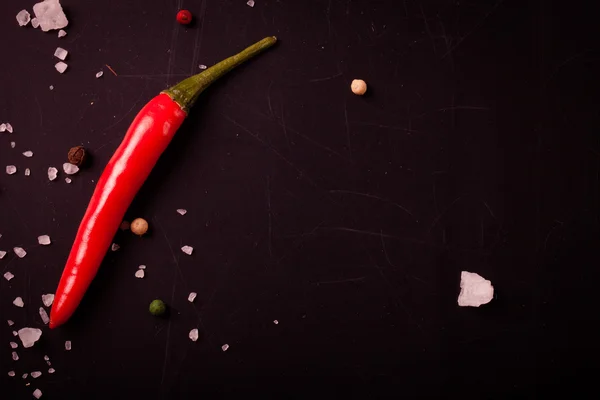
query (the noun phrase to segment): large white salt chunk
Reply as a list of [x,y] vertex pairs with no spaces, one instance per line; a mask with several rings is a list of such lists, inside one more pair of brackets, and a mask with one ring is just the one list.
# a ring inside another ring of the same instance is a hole
[[33,152],[31,151],[26,151],[22,153],[24,156],[29,158],[33,156]]
[[47,245],[51,244],[51,240],[49,236],[47,235],[42,235],[38,237],[38,243],[41,245]]
[[24,303],[21,297],[17,297],[13,300],[13,304],[18,307],[22,308],[24,305]]
[[25,10],[21,10],[16,16],[16,20],[17,20],[20,26],[25,26],[30,22],[31,18],[30,14],[29,12]]
[[182,252],[183,252],[188,255],[191,255],[193,251],[193,247],[186,245],[181,248]]
[[9,271],[8,271],[3,275],[6,280],[9,281],[14,278],[14,275]]
[[55,180],[57,177],[58,171],[57,169],[53,167],[49,167],[48,170],[48,179],[51,181]]
[[64,163],[63,166],[63,171],[68,175],[72,175],[78,172],[79,171],[79,167],[73,164],[69,163]]
[[17,170],[16,166],[12,165],[8,165],[7,167],[6,165],[6,174],[11,175],[16,173],[17,171]]
[[35,389],[34,393],[33,391],[33,395],[36,399],[40,399],[38,398],[42,397],[42,391],[38,389]]
[[59,30],[58,34],[58,38],[61,38],[67,35],[67,32],[61,29],[62,30]]
[[179,209],[175,210],[178,211],[176,212],[183,216],[184,215],[188,212],[187,211],[186,209]]
[[49,317],[46,311],[43,307],[40,307],[39,309],[39,313],[42,320],[44,324],[48,324],[49,322]]
[[480,305],[489,303],[493,299],[494,289],[490,281],[485,279],[478,274],[465,271],[461,271],[461,279],[460,286],[461,290],[458,299],[458,306],[464,306],[479,307]]
[[34,5],[33,8],[34,13],[40,24],[41,30],[46,31],[60,29],[65,27],[68,25],[68,21],[58,0],[45,0]]
[[60,47],[57,47],[55,51],[54,56],[64,61],[66,58],[68,54],[68,51]]
[[190,292],[189,296],[188,297],[188,301],[190,302],[194,302],[195,298],[197,297],[197,293],[195,292]]
[[189,333],[189,337],[192,341],[196,342],[198,340],[199,334],[198,329],[192,329]]
[[0,250],[0,260],[4,258],[4,257],[7,253],[8,252],[4,251]]
[[135,273],[135,277],[140,279],[143,278],[144,278],[145,274],[144,270],[142,269],[138,269]]
[[65,350],[70,351],[72,347],[72,345],[71,341],[67,340],[69,341],[65,341]]
[[40,329],[27,327],[19,330],[18,335],[21,341],[24,348],[30,348],[38,341],[42,334],[42,332]]
[[13,250],[15,253],[19,258],[23,258],[25,257],[27,253],[26,252],[23,248],[19,247],[14,247]]
[[34,371],[30,373],[30,376],[35,379],[36,378],[40,377],[43,374],[39,371]]
[[61,61],[55,64],[55,69],[61,74],[65,72],[68,66],[67,64]]
[[38,28],[39,26],[39,21],[35,17],[31,19],[31,23],[33,27],[34,28]]
[[52,304],[54,300],[55,296],[53,293],[48,293],[50,294],[43,294],[42,297],[41,295],[43,304],[47,307],[50,307]]

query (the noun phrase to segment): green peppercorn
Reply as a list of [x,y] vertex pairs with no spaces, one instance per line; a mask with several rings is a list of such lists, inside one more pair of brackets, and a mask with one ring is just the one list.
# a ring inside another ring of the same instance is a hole
[[152,315],[157,316],[162,316],[165,314],[167,305],[160,299],[155,299],[150,303],[149,310]]

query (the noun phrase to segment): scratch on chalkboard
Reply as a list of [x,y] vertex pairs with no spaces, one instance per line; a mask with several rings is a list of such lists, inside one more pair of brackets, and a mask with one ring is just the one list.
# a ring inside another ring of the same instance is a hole
[[272,248],[272,223],[271,200],[270,178],[268,175],[267,177],[267,201],[268,223],[268,248],[269,254],[271,258],[273,257]]

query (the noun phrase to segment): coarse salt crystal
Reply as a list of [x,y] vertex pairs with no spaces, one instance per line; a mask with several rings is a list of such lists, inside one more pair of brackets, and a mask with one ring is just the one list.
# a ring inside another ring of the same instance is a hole
[[31,151],[26,151],[22,153],[24,156],[29,158],[33,156],[33,152]]
[[38,341],[42,334],[42,332],[40,329],[27,327],[19,330],[18,335],[21,341],[24,348],[30,348]]
[[15,361],[19,360],[19,357],[17,353],[16,352],[12,352],[12,359]]
[[6,125],[7,124],[4,123],[0,124],[0,133],[3,132],[7,131],[6,130]]
[[30,373],[30,376],[35,379],[36,378],[40,377],[43,374],[39,371],[34,371]]
[[58,38],[61,38],[67,35],[67,32],[61,29],[62,30],[59,30],[58,34]]
[[10,272],[9,271],[7,272],[3,275],[6,280],[9,281],[14,278],[14,275]]
[[221,346],[223,352],[224,350],[224,352],[227,351],[229,349],[229,345],[227,344],[225,344]]
[[18,344],[16,342],[12,342],[11,340],[10,345],[12,349],[14,349],[18,348]]
[[273,322],[276,326],[277,324],[278,326],[279,322],[278,320],[274,320]]
[[64,61],[66,58],[68,54],[68,51],[60,47],[57,47],[55,51],[54,56]]
[[7,320],[8,327],[9,326],[13,326],[14,324],[15,323],[11,320]]
[[8,374],[8,376],[13,377],[15,376],[15,372],[13,371],[9,371]]
[[42,391],[38,389],[35,389],[34,393],[33,391],[33,395],[36,399],[40,399],[38,398],[42,397]]
[[253,7],[254,7],[255,3],[255,1],[253,0],[248,0],[247,3],[248,6]]
[[184,215],[188,212],[187,211],[186,209],[177,209],[177,213],[178,213],[183,216]]
[[53,368],[49,368],[48,371],[49,374],[53,374],[55,371],[55,369]]
[[45,361],[49,361],[49,357],[46,355],[44,355],[44,359]]
[[111,249],[113,252],[119,250],[120,246],[118,244],[114,243],[113,243],[111,247]]
[[51,182],[52,181],[56,179],[58,174],[58,170],[57,169],[53,167],[49,167],[48,170],[48,178]]
[[16,166],[12,165],[8,165],[7,167],[6,165],[6,174],[11,175],[16,173],[17,171],[17,170]]
[[39,27],[39,23],[38,19],[34,17],[34,18],[31,19],[31,23],[33,27],[33,28],[37,28]]
[[59,0],[45,0],[34,5],[33,8],[34,13],[40,24],[41,29],[46,32],[46,31],[60,29],[65,27],[68,25],[68,21],[64,13]]
[[20,26],[25,26],[30,22],[31,18],[30,14],[29,12],[25,10],[21,10],[16,16],[16,20],[17,20]]
[[47,313],[43,307],[40,307],[39,309],[39,313],[42,320],[44,324],[48,324],[49,320],[49,317]]
[[69,184],[72,182],[71,178],[67,177],[66,176],[65,181],[68,185]]
[[31,172],[29,168],[26,168],[24,173],[26,177],[27,176],[30,176]]
[[38,243],[41,245],[47,245],[51,244],[51,240],[49,236],[47,235],[42,235],[38,237]]
[[16,336],[14,337],[18,336],[18,332],[16,331],[12,331],[13,336]]
[[14,148],[16,147],[16,143],[13,141],[10,142],[11,148],[15,149]]
[[21,297],[16,297],[13,302],[14,305],[21,308],[24,306],[24,303]]
[[493,297],[494,289],[490,281],[485,279],[478,274],[465,271],[462,271],[460,285],[461,290],[458,299],[458,306],[464,306],[479,307],[480,305],[489,303]]
[[207,66],[203,64],[200,64],[199,67],[202,71],[203,70],[207,69]]
[[63,166],[63,170],[66,174],[71,175],[72,175],[76,173],[79,171],[79,167],[73,164],[69,163],[64,163]]
[[7,253],[6,251],[0,251],[0,259],[3,259],[4,257]]
[[140,269],[135,272],[135,277],[140,279],[143,278],[144,278],[145,274],[144,270],[142,269]]
[[14,130],[11,124],[10,123],[6,123],[6,131],[10,133],[13,133]]
[[22,376],[22,379],[26,379],[28,377],[28,373],[24,373]]
[[49,87],[49,91],[50,89],[52,91],[54,88],[53,84],[52,86],[51,84]]
[[146,269],[146,265],[139,265],[139,267],[138,268],[142,270],[145,270]]
[[51,306],[54,300],[55,296],[53,293],[48,293],[50,294],[44,294],[41,296],[44,306],[49,307]]
[[190,302],[194,302],[195,298],[197,297],[197,293],[195,292],[190,292],[189,296],[188,297],[188,301]]
[[186,245],[181,248],[182,252],[183,252],[188,255],[191,255],[193,251],[193,247]]
[[95,76],[97,77],[95,78],[99,78],[103,76],[103,71],[98,71],[100,72],[97,72]]
[[69,66],[65,63],[61,61],[55,64],[55,69],[61,74],[65,72],[68,67]]
[[72,347],[71,341],[65,341],[65,350],[70,351]]
[[189,333],[189,337],[192,341],[196,342],[197,341],[199,336],[198,329],[192,329]]
[[15,253],[19,258],[23,258],[25,257],[27,253],[23,248],[19,247],[14,247],[13,250]]

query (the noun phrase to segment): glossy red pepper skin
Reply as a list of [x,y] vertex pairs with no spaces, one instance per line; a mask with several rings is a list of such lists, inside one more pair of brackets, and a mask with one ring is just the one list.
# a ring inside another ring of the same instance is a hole
[[106,167],[100,178],[79,228],[56,292],[49,323],[50,328],[54,328],[66,322],[75,311],[96,274],[129,205],[149,175],[152,169],[184,120],[190,107],[194,104],[200,93],[220,77],[239,65],[275,44],[277,40],[273,37],[267,37],[237,54],[218,63],[201,73],[188,78],[165,91],[154,98],[138,113],[120,145]]
[[127,209],[161,155],[186,117],[186,113],[166,94],[161,93],[150,101],[136,116],[124,139],[109,162],[99,180],[87,210],[81,223],[57,290],[50,317],[50,328],[63,324],[73,314],[97,272],[100,265],[110,246]]

